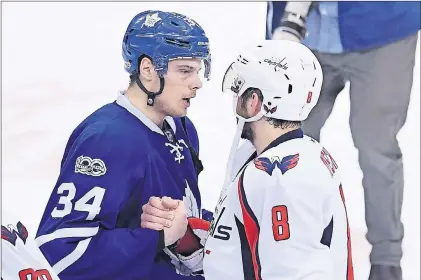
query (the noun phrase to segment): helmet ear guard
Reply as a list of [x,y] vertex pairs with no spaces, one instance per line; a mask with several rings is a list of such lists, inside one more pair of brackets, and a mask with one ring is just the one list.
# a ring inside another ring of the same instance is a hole
[[247,82],[246,78],[243,78],[241,74],[236,69],[237,64],[234,61],[228,68],[225,73],[223,78],[222,87],[222,92],[229,92],[233,94],[233,111],[235,115],[239,120],[243,120],[245,122],[251,122],[259,120],[263,115],[262,108],[259,113],[252,117],[246,118],[242,116],[237,113],[237,105],[242,96],[247,90],[251,88],[255,88]]
[[230,64],[230,65],[227,69],[224,75],[222,83],[222,92],[232,91],[231,92],[235,95],[239,95],[241,90],[245,83],[245,80],[234,70],[234,66],[235,62],[234,62]]
[[[165,83],[164,76],[168,70],[168,64],[171,60],[191,58],[198,58],[203,61],[205,68],[204,75],[206,79],[210,80],[211,66],[211,56],[209,46],[209,41],[203,29],[193,20],[181,14],[150,10],[138,14],[133,18],[128,26],[123,39],[122,48],[122,55],[125,62],[124,65],[125,70],[129,73],[136,83],[148,96],[148,105],[153,106],[155,97],[163,92]],[[139,78],[139,64],[141,59],[146,56],[151,60],[160,78],[160,90],[157,92],[148,91],[141,82]]]

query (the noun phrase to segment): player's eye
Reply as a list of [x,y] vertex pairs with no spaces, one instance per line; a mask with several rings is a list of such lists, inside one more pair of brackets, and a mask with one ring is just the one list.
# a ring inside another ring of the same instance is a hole
[[191,73],[191,70],[185,69],[180,69],[179,71],[184,74],[188,74]]

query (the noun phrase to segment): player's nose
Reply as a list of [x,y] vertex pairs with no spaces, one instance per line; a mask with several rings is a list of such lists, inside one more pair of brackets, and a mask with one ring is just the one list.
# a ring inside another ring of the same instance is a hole
[[190,89],[194,91],[198,90],[199,89],[203,86],[203,84],[201,80],[199,75],[195,75],[195,77],[192,82],[191,85]]

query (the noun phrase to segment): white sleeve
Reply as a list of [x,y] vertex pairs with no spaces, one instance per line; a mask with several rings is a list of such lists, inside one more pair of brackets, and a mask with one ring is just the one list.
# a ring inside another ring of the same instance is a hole
[[28,279],[40,279],[57,280],[59,279],[50,266],[42,254],[35,242],[29,234],[24,225],[20,221],[13,219],[6,219],[6,222],[3,218],[1,229],[1,239],[2,263],[1,276],[3,280]]
[[[329,219],[324,215],[327,195],[315,185],[306,185],[304,180],[300,180],[300,173],[298,169],[289,170],[286,176],[274,171],[272,175],[264,171],[257,169],[253,165],[249,165],[245,171],[242,184],[239,188],[240,203],[243,214],[244,228],[248,231],[247,238],[250,244],[256,243],[253,258],[253,263],[256,273],[260,274],[260,278],[255,279],[275,280],[294,279],[318,280],[322,279],[326,280],[333,279],[333,265],[329,248],[320,242],[325,228]],[[249,240],[253,235],[253,227],[258,230],[257,240]],[[257,222],[257,226],[252,225]]]

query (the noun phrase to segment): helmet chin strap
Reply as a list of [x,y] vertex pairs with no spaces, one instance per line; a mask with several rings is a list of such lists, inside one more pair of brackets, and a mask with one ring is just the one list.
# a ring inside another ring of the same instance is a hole
[[146,89],[145,87],[140,80],[138,74],[135,74],[135,79],[136,83],[142,91],[146,93],[148,97],[147,101],[147,105],[149,106],[153,106],[154,105],[155,97],[161,94],[164,88],[165,82],[164,78],[162,77],[160,77],[160,88],[158,92],[152,92]]
[[235,135],[233,140],[228,159],[225,176],[223,187],[223,189],[226,189],[231,182],[232,178],[232,172],[234,160],[234,157],[238,148],[239,143],[241,139],[241,135],[245,124],[245,119],[243,118],[239,118]]
[[[248,122],[253,122],[258,120],[262,118],[264,114],[262,110],[255,116],[247,119],[241,116],[240,116],[236,113],[235,114],[238,119],[238,121],[235,135],[233,140],[228,159],[225,176],[223,188],[224,189],[228,188],[229,184],[232,182],[232,178],[233,174],[232,175],[235,154],[236,154],[239,144],[245,123]],[[235,96],[233,104],[234,112],[236,112],[237,105],[238,99],[239,98]]]

